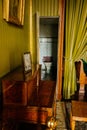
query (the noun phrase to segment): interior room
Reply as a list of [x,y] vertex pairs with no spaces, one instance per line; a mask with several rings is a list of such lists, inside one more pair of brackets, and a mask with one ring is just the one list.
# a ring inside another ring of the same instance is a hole
[[26,130],[30,129],[35,130],[87,130],[87,0],[7,0],[1,0],[0,3],[0,55],[1,59],[0,63],[0,130]]
[[58,20],[60,20],[56,17],[40,17],[39,34],[39,42],[40,40],[39,45],[39,62],[42,66],[42,78],[44,79],[48,79],[50,78],[56,80],[57,70],[57,62],[58,46]]

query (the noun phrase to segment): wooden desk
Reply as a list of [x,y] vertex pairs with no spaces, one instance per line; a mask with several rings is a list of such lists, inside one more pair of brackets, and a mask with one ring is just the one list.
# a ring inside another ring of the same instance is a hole
[[82,121],[87,122],[87,102],[79,101],[72,101],[71,106],[71,119],[70,117],[71,125],[71,130],[75,130],[75,125],[76,121]]
[[[19,122],[20,121],[28,122],[31,123],[35,123],[46,124],[46,123],[48,116],[52,116],[54,107],[55,105],[54,101],[55,93],[56,82],[54,81],[41,81],[40,76],[40,68],[39,68],[35,71],[34,72],[32,76],[32,74],[28,75],[27,79],[24,79],[21,71],[15,71],[10,74],[6,75],[2,80],[3,98],[3,119],[8,120],[8,119],[12,119]],[[16,76],[17,74],[17,78]]]
[[30,72],[25,74],[23,71],[22,67],[19,67],[14,70],[6,75],[2,78],[2,83],[3,99],[3,105],[23,105],[23,106],[27,105],[27,101],[29,97],[30,99],[30,95],[31,97],[33,90],[34,92],[35,87],[32,87],[35,85],[37,88],[37,81],[40,81],[39,77],[40,73],[39,75],[39,70],[41,66],[34,66],[33,70]]

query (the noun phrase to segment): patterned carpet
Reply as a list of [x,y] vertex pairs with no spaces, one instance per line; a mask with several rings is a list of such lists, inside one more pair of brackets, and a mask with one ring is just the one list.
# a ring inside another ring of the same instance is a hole
[[65,106],[64,102],[57,102],[56,105],[56,118],[58,122],[58,124],[56,130],[67,130],[66,119],[66,115]]

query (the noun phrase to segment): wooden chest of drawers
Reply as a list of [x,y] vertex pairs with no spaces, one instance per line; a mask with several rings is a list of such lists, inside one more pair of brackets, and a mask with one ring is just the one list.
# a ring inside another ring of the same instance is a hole
[[[22,72],[20,72],[20,74],[17,72],[16,72],[9,74],[2,79],[2,83],[3,97],[3,118],[7,120],[10,119],[16,120],[17,121],[21,121],[33,123],[37,123],[46,124],[46,123],[48,116],[52,116],[55,104],[54,102],[55,92],[56,82],[54,81],[49,81],[51,80],[46,81],[42,81],[40,78],[40,68],[37,69],[39,70],[34,71],[34,73],[29,75],[29,73],[27,78],[23,79]],[[18,78],[16,76],[17,74]]]

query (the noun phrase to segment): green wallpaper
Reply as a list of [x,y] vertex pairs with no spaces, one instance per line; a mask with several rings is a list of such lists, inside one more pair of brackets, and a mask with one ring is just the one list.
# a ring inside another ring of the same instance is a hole
[[39,15],[42,16],[58,16],[59,10],[58,11],[59,7],[59,0],[32,0],[33,6],[33,14],[37,12],[39,12]]
[[26,0],[27,4],[25,2],[25,10],[24,25],[23,27],[19,27],[14,25],[15,24],[10,24],[5,21],[2,16],[3,12],[2,7],[2,1],[0,1],[0,77],[4,75],[8,72],[16,67],[22,63],[22,56],[23,52],[27,51],[28,49],[29,51],[29,35],[28,37],[29,33],[29,15],[28,11],[29,7],[27,6],[29,6],[28,2],[30,1],[28,0]]
[[[30,45],[29,40],[29,33],[30,35],[29,28],[29,19],[30,21],[29,12],[29,0],[25,0],[25,13],[24,22],[24,26],[20,28],[20,27],[13,25],[15,24],[10,24],[3,20],[2,13],[3,13],[2,8],[2,1],[0,1],[0,58],[0,77],[4,75],[8,72],[10,71],[22,63],[22,56],[23,52],[28,51],[30,50],[29,45]],[[36,45],[37,47],[36,43],[35,22],[35,14],[38,10],[40,16],[58,16],[58,0],[32,0],[32,5],[33,13],[32,11],[33,17],[32,15],[33,21],[33,30],[31,30],[33,33],[33,38],[32,44],[31,44],[33,49],[32,56],[34,60],[33,61],[35,64],[36,62]]]

